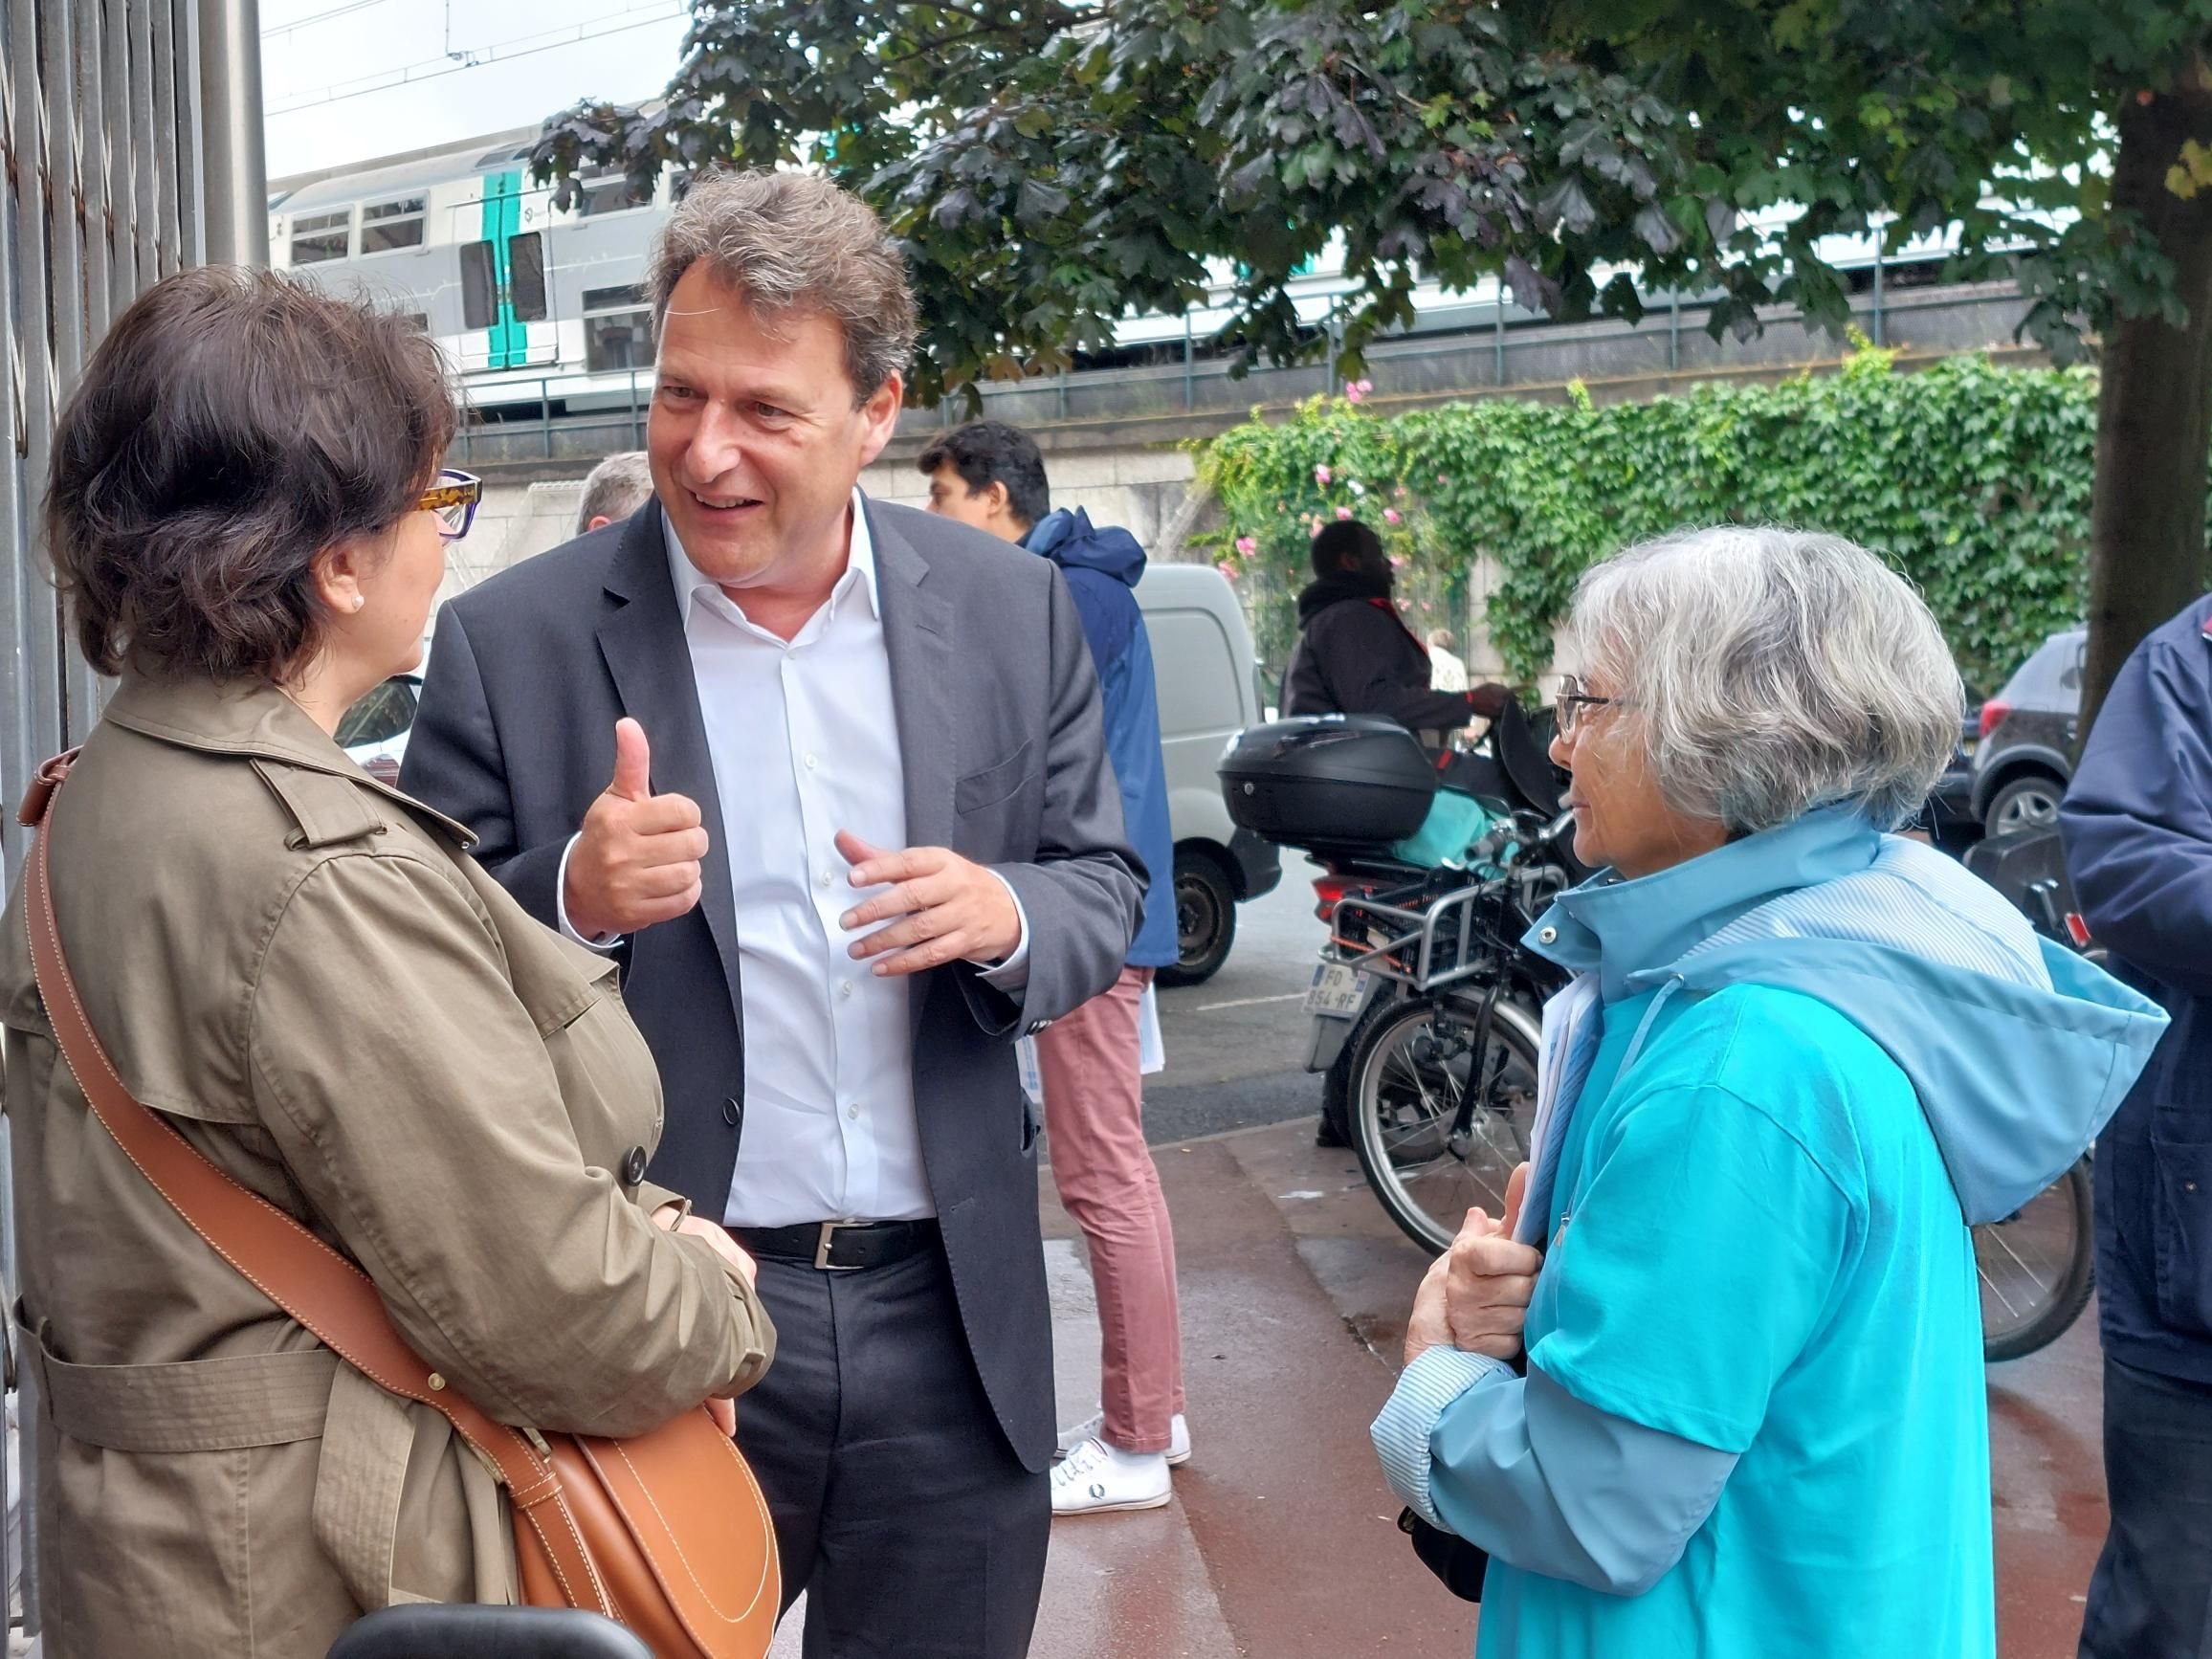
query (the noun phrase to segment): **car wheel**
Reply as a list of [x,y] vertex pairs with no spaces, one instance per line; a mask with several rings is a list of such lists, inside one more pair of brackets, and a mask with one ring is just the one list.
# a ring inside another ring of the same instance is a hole
[[2066,787],[2060,781],[2043,774],[2033,774],[2014,779],[2003,785],[1992,799],[1984,815],[1984,830],[1989,836],[2053,829],[2056,825],[2058,809]]
[[1201,851],[1177,851],[1174,869],[1179,951],[1178,962],[1159,973],[1160,982],[1168,985],[1193,985],[1209,979],[1225,962],[1233,942],[1236,923],[1235,899],[1228,876],[1218,862]]

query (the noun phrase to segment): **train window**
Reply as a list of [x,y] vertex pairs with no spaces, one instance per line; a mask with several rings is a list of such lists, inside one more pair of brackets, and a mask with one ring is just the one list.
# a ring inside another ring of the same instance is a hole
[[348,257],[350,250],[351,208],[332,212],[298,216],[293,221],[290,244],[291,264],[298,266]]
[[585,291],[582,298],[587,370],[594,372],[648,367],[653,360],[650,314],[641,286],[632,285]]
[[362,211],[362,252],[367,254],[421,246],[425,235],[425,198],[419,195],[387,202],[365,205]]
[[471,330],[485,329],[493,326],[498,311],[498,286],[492,244],[487,240],[464,244],[459,250],[464,327]]
[[626,174],[617,172],[581,181],[577,208],[579,217],[588,217],[622,211],[645,203],[631,201]]
[[544,321],[548,314],[543,244],[542,232],[529,232],[508,238],[508,254],[511,298],[516,319],[525,321]]

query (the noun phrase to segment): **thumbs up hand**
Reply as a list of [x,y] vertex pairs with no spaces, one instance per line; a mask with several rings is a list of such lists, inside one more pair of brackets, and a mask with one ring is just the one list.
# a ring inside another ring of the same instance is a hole
[[580,834],[568,857],[563,898],[570,927],[588,940],[628,934],[688,913],[701,895],[701,863],[709,846],[698,805],[683,795],[652,793],[649,740],[637,720],[624,718],[615,726],[615,761],[611,782],[587,810]]

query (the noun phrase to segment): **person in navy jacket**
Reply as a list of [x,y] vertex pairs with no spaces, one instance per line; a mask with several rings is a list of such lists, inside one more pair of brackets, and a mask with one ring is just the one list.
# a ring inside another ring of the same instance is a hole
[[2112,1526],[2090,1587],[2079,1651],[2083,1659],[2194,1659],[2212,1650],[2212,597],[2203,598],[2145,639],[2129,659],[2097,717],[2059,818],[2084,919],[2118,972],[2164,1006],[2173,1022],[2133,1092],[2095,1144],[2096,1272],[2105,1362],[2104,1434]]
[[1150,875],[1141,919],[1117,985],[1036,1035],[1052,1172],[1063,1205],[1086,1234],[1102,1331],[1102,1410],[1062,1432],[1052,1508],[1060,1515],[1157,1508],[1170,1501],[1169,1468],[1190,1455],[1182,1382],[1175,1256],[1169,1216],[1143,1132],[1140,1071],[1142,1008],[1155,972],[1179,959],[1172,839],[1151,647],[1134,590],[1147,563],[1143,548],[1124,528],[1094,526],[1083,508],[1052,510],[1043,456],[1029,435],[1005,423],[978,420],[947,432],[918,458],[930,481],[930,510],[1013,541],[1060,566],[1100,680],[1108,753],[1120,791],[1128,838]]

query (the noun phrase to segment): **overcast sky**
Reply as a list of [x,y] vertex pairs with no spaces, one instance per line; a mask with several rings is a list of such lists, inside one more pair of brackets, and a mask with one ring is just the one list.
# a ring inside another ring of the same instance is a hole
[[267,170],[272,179],[537,122],[582,97],[632,103],[661,91],[676,67],[689,14],[682,0],[260,0]]

